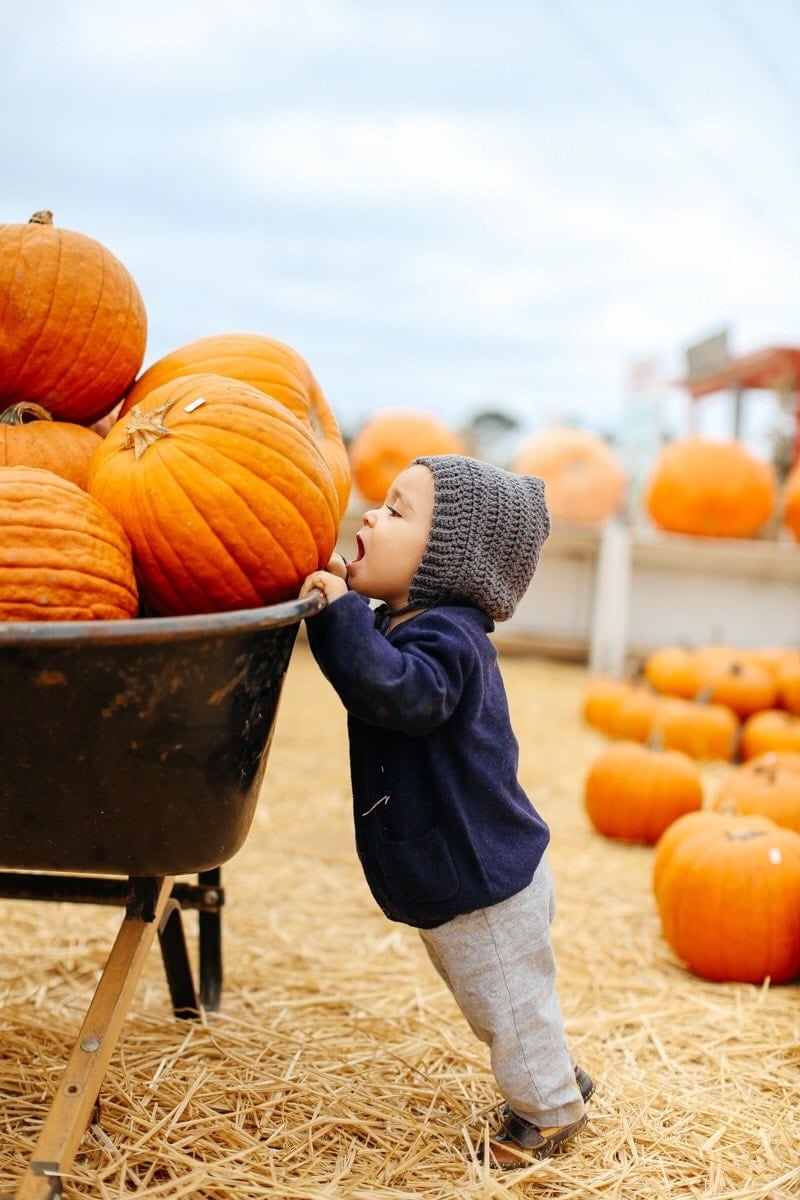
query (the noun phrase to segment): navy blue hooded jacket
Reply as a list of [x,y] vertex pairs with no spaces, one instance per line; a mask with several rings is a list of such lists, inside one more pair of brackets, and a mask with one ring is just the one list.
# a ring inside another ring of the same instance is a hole
[[425,610],[383,635],[366,600],[350,591],[306,623],[312,654],[347,709],[357,852],[373,895],[388,918],[423,928],[434,927],[458,915],[501,902],[529,884],[549,841],[549,828],[533,808],[517,778],[518,744],[511,727],[507,699],[495,648],[488,635],[494,622],[477,608],[449,606]]

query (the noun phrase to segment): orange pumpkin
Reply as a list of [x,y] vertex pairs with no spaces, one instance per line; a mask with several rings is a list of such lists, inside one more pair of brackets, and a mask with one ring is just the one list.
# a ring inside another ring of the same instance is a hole
[[89,491],[118,517],[132,544],[141,591],[150,608],[162,616],[251,608],[295,597],[305,576],[328,561],[337,537],[338,500],[330,468],[308,424],[294,416],[287,407],[246,384],[216,375],[192,375],[159,386],[114,426],[96,452],[89,480]]
[[634,741],[621,740],[608,747],[595,759],[586,778],[584,789],[584,806],[594,828],[608,838],[654,844],[669,825],[684,814],[702,808],[703,792],[699,769],[694,761],[681,752],[646,746]]
[[145,307],[135,281],[119,260],[104,246],[84,234],[55,228],[51,212],[36,213],[27,224],[0,224],[0,409],[23,399],[37,402],[61,419],[88,425],[110,412],[132,382],[143,361],[147,330]]
[[660,694],[676,696],[686,699],[693,699],[698,691],[695,657],[692,651],[679,646],[663,646],[649,653],[645,660],[643,669],[645,677],[653,688]]
[[155,388],[181,377],[193,374],[215,374],[246,383],[283,404],[298,418],[308,422],[329,464],[337,491],[340,515],[346,511],[350,490],[350,470],[347,453],[336,418],[308,364],[300,354],[288,345],[275,339],[252,333],[227,333],[201,337],[170,352],[152,364],[136,381],[123,401],[119,415],[123,418]]
[[800,753],[800,716],[781,709],[768,709],[753,714],[743,723],[741,734],[740,755],[744,761],[768,752],[782,752],[787,751]]
[[0,466],[29,466],[49,470],[86,489],[90,462],[102,439],[98,433],[84,426],[54,420],[47,410],[31,402],[20,402],[0,413]]
[[787,650],[781,658],[776,670],[776,684],[780,706],[792,714],[800,716],[800,652]]
[[700,812],[683,817],[668,829],[657,845],[654,857],[653,887],[665,939],[678,957],[700,976],[715,981],[735,981],[759,984],[769,977],[774,984],[795,979],[800,971],[800,835],[762,817]]
[[646,509],[655,524],[665,531],[709,537],[754,537],[771,516],[776,503],[777,485],[774,468],[739,441],[719,441],[692,435],[677,439],[667,444],[657,457],[646,485],[644,497]]
[[138,599],[130,546],[118,522],[102,505],[73,483],[45,469],[20,466],[0,468],[0,621],[63,621],[130,618],[138,612]]
[[800,833],[800,753],[778,753],[770,752],[755,757],[737,767],[720,782],[713,804],[714,809],[731,811],[747,815],[756,813],[769,818],[777,824]]
[[726,761],[734,760],[737,753],[740,723],[734,712],[728,706],[686,700],[676,697],[663,697],[659,703],[653,722],[653,732],[658,734],[666,747],[679,750],[696,759],[718,759]]
[[394,478],[419,456],[446,454],[467,454],[467,447],[462,438],[435,414],[420,409],[397,408],[380,411],[363,423],[350,444],[349,454],[353,480],[361,496],[368,502],[382,503]]
[[583,523],[600,523],[616,513],[622,505],[626,495],[626,475],[620,459],[612,448],[598,435],[587,430],[569,427],[555,426],[534,433],[522,443],[515,458],[514,471],[539,476],[545,481],[548,506],[552,520]]
[[789,472],[784,483],[782,495],[782,513],[784,523],[797,541],[800,541],[800,461],[798,461]]
[[588,681],[582,698],[581,713],[583,719],[586,723],[600,732],[612,736],[616,736],[617,714],[621,700],[628,695],[631,685],[626,681],[603,675],[595,675]]
[[729,707],[741,718],[745,718],[758,711],[771,708],[776,704],[778,692],[774,678],[767,669],[747,654],[732,651],[727,659],[704,667],[701,663],[696,672],[699,692],[711,702]]

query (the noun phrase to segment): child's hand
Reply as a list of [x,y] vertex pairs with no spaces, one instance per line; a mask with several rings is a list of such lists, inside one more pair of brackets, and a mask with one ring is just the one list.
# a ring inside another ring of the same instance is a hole
[[303,583],[298,598],[304,598],[314,590],[318,590],[322,592],[327,602],[331,603],[347,593],[348,589],[346,581],[327,570],[317,570],[306,577]]
[[337,576],[347,582],[348,576],[346,561],[342,555],[334,551],[326,566],[326,571]]

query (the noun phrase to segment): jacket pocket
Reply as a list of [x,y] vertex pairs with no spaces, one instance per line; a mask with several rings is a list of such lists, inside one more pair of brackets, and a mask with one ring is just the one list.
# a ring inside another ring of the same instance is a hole
[[380,845],[380,856],[387,883],[396,896],[418,903],[436,903],[453,898],[459,890],[459,878],[448,845],[438,828],[434,828],[421,837],[407,840],[383,841]]

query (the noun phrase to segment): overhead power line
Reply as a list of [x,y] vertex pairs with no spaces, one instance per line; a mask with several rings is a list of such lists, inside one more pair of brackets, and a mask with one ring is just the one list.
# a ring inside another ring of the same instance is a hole
[[610,75],[620,87],[636,100],[638,106],[672,134],[692,155],[707,174],[714,178],[748,215],[764,227],[773,238],[779,237],[785,247],[800,258],[800,229],[792,230],[782,228],[782,223],[751,193],[742,187],[740,180],[725,161],[687,132],[634,71],[605,44],[566,0],[540,0],[572,40],[601,64],[606,74]]

